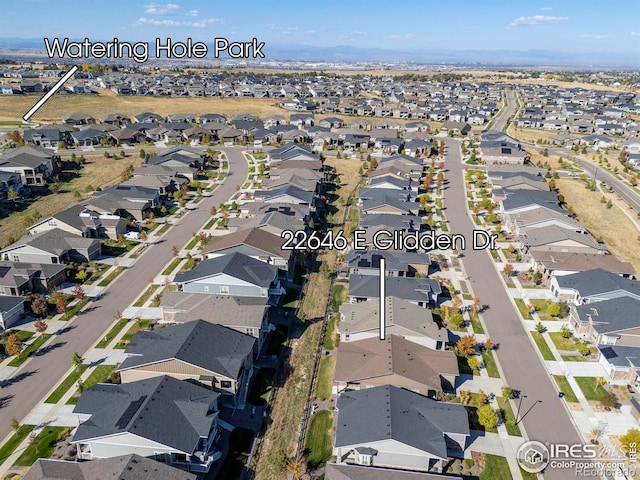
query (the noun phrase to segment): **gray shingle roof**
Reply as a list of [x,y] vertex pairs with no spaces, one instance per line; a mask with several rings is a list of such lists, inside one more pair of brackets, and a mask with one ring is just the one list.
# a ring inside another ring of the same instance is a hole
[[462,477],[420,472],[414,472],[374,467],[342,464],[335,464],[327,463],[325,473],[325,480],[460,480]]
[[84,391],[73,411],[77,413],[91,415],[89,419],[79,425],[71,443],[84,442],[94,438],[119,434],[127,432],[170,447],[187,454],[192,454],[200,439],[208,437],[210,427],[217,413],[210,408],[216,408],[219,394],[198,385],[166,376],[162,376],[119,385],[113,384],[98,384]]
[[353,250],[348,253],[345,258],[351,268],[369,268],[378,269],[381,257],[385,259],[385,265],[387,270],[408,271],[410,265],[430,265],[431,262],[429,254],[413,252],[389,251],[378,251],[374,250],[360,251]]
[[159,362],[176,359],[231,378],[237,378],[241,370],[245,359],[252,356],[256,339],[250,336],[220,325],[199,320],[150,331],[142,331],[134,335],[124,353],[128,355],[119,367],[119,371]]
[[579,318],[583,322],[593,321],[593,329],[600,334],[604,334],[631,329],[640,328],[640,299],[628,296],[620,297],[589,304],[581,305],[574,307]]
[[622,290],[630,293],[636,296],[640,296],[640,281],[631,280],[601,269],[593,269],[568,275],[557,276],[556,280],[560,288],[565,289],[572,289],[578,291],[581,297],[585,297],[595,295]]
[[436,401],[413,392],[389,385],[356,391],[344,391],[336,401],[338,412],[335,447],[363,444],[392,439],[421,450],[440,458],[447,458],[447,450],[444,435],[450,432],[469,436],[469,428],[466,410],[462,405]]
[[100,244],[99,240],[95,239],[80,237],[57,228],[32,235],[27,235],[5,249],[6,250],[19,246],[25,245],[29,245],[35,248],[58,255],[62,255],[66,252],[73,249],[91,249],[96,244]]
[[[438,281],[432,279],[422,278],[400,277],[386,277],[386,291],[388,296],[395,296],[405,300],[414,301],[428,301],[429,293],[440,294],[442,290]],[[354,274],[349,276],[349,296],[363,298],[379,298],[379,280],[378,276],[368,275]]]
[[278,272],[278,268],[261,261],[238,252],[235,252],[230,254],[202,261],[195,268],[190,271],[180,273],[175,276],[174,282],[179,284],[198,280],[210,277],[219,274],[225,274],[264,288],[268,288],[276,277]]
[[598,345],[598,348],[601,353],[607,360],[610,364],[620,367],[625,367],[640,368],[640,347],[633,346],[613,345]]
[[405,215],[383,214],[369,214],[361,216],[360,221],[360,226],[364,228],[376,226],[384,226],[393,229],[413,230],[420,227],[421,219],[415,215]]
[[130,454],[122,456],[94,460],[90,462],[77,462],[47,459],[39,458],[23,478],[23,480],[149,480],[197,480],[197,475],[187,472],[136,454]]

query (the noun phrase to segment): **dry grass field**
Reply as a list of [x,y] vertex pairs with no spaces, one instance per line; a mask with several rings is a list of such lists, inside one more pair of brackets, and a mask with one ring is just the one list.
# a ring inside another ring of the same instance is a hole
[[68,182],[62,183],[60,192],[54,194],[50,194],[37,199],[24,210],[13,213],[9,216],[0,220],[0,246],[4,247],[12,241],[19,238],[26,233],[26,228],[32,224],[37,217],[44,218],[63,210],[72,204],[89,197],[94,189],[101,188],[117,183],[120,179],[120,175],[128,165],[140,166],[143,160],[135,154],[123,159],[108,159],[101,156],[85,156],[87,161],[80,171],[80,176],[74,178]]
[[[283,114],[284,110],[278,107],[274,99],[236,98],[220,98],[216,97],[192,98],[157,97],[135,96],[119,96],[112,92],[102,90],[99,94],[91,95],[54,95],[32,118],[32,122],[55,122],[60,120],[61,116],[75,112],[86,113],[98,118],[108,113],[119,113],[132,116],[145,111],[150,111],[163,115],[175,113],[192,113],[196,114],[211,113],[221,113],[227,115],[233,115],[241,113],[251,113],[261,117],[265,117],[275,114]],[[40,97],[40,95],[0,96],[0,120],[11,120],[20,119]]]
[[556,184],[560,192],[565,198],[566,203],[573,208],[578,218],[587,228],[594,237],[602,239],[606,244],[610,251],[620,259],[631,263],[637,272],[640,272],[640,236],[636,228],[625,214],[615,206],[609,209],[600,200],[602,196],[601,192],[587,190],[583,182],[573,179],[557,179]]

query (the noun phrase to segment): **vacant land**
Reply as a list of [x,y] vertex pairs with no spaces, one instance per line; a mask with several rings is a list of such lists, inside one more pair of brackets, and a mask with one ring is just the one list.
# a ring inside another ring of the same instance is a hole
[[[277,100],[271,99],[245,98],[219,98],[215,97],[195,98],[157,97],[135,96],[119,96],[109,90],[101,90],[99,94],[91,95],[55,95],[33,117],[32,122],[58,122],[62,115],[78,112],[86,113],[97,118],[109,113],[119,113],[132,116],[148,110],[163,115],[175,113],[223,113],[230,116],[242,113],[252,113],[263,118],[275,114],[282,114],[283,110],[277,106]],[[39,95],[25,95],[21,96],[3,96],[0,100],[0,110],[3,119],[20,119],[40,97]]]
[[564,196],[566,203],[572,207],[580,220],[594,237],[605,242],[608,249],[620,259],[631,263],[636,271],[640,273],[640,243],[638,239],[638,233],[635,227],[626,215],[616,207],[608,208],[599,200],[603,195],[599,192],[594,192],[587,189],[584,183],[578,180],[566,179],[557,179],[556,183],[560,193]]
[[[120,181],[120,175],[128,165],[139,166],[144,162],[137,154],[123,159],[106,158],[98,155],[85,155],[86,162],[79,171],[79,175],[67,182],[61,184],[61,188],[58,193],[46,195],[36,199],[22,211],[15,212],[0,221],[0,246],[6,246],[12,240],[16,240],[25,234],[27,228],[40,218],[45,218],[64,210],[69,206],[91,196],[94,190],[115,184]],[[83,153],[78,151],[78,155]]]

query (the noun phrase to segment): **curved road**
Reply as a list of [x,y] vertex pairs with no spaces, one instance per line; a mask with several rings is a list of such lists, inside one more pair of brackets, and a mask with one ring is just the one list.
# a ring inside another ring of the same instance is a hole
[[215,189],[211,197],[206,197],[198,204],[197,209],[186,214],[180,219],[179,223],[168,230],[161,238],[159,242],[148,247],[144,253],[138,258],[133,266],[127,269],[110,285],[101,298],[90,302],[88,310],[69,322],[70,329],[65,333],[52,337],[45,348],[46,353],[29,359],[15,375],[26,375],[22,380],[10,384],[0,389],[0,443],[11,431],[11,418],[23,419],[44,399],[46,394],[58,383],[71,366],[70,360],[74,352],[85,353],[113,324],[115,311],[122,311],[132,303],[135,299],[149,284],[149,278],[155,277],[172,258],[172,245],[184,246],[192,237],[192,232],[199,230],[210,218],[210,208],[228,200],[235,192],[235,185],[244,183],[248,165],[240,149],[224,149],[229,161],[229,174],[223,183]]

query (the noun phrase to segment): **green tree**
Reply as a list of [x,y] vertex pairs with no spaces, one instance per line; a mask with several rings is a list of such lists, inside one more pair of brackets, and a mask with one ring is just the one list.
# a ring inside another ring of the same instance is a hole
[[551,304],[553,305],[549,305],[546,310],[549,315],[553,317],[557,317],[560,313],[560,306],[557,304]]
[[560,331],[562,338],[568,339],[569,338],[572,336],[572,333],[568,326],[565,324],[564,326],[563,324],[560,330]]
[[74,352],[71,359],[71,363],[77,371],[78,370],[79,370],[84,362],[84,358],[77,352]]
[[12,417],[11,422],[11,427],[13,431],[17,431],[18,430],[20,426],[20,422],[16,417]]
[[467,360],[468,366],[473,370],[479,370],[481,366],[482,362],[479,360],[477,356],[473,355],[474,356],[470,356]]
[[503,397],[507,399],[511,399],[513,395],[513,389],[507,386],[503,386],[502,388],[501,386],[501,393]]
[[640,446],[640,430],[636,428],[632,428],[627,431],[627,433],[619,438],[619,440],[625,451],[628,455],[631,452],[635,453],[636,449]]
[[542,334],[546,329],[543,324],[539,321],[535,326],[535,329],[537,333]]
[[5,352],[9,355],[17,355],[21,353],[23,348],[22,342],[16,333],[12,333],[8,338],[5,347]]
[[76,273],[76,279],[80,281],[82,284],[89,274],[83,268]]
[[31,309],[36,316],[42,317],[46,316],[49,306],[47,299],[41,295],[37,294],[32,297],[31,305]]
[[452,315],[451,315],[449,319],[450,323],[457,328],[461,328],[465,325],[465,321],[463,315],[460,313],[456,313]]
[[488,404],[484,404],[477,409],[478,421],[485,429],[493,429],[497,426],[499,419],[497,414],[495,410]]

